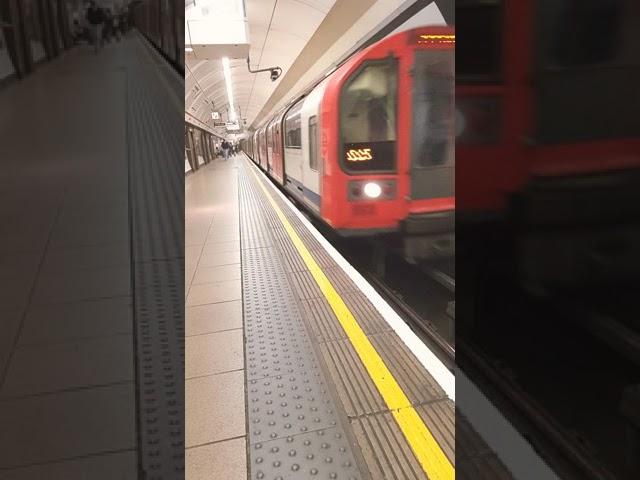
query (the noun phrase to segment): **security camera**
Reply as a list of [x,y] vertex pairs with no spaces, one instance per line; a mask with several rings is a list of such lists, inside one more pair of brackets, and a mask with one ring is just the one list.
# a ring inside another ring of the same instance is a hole
[[270,67],[261,69],[253,70],[251,68],[250,58],[248,56],[247,59],[247,67],[249,72],[252,73],[256,73],[269,71],[270,75],[271,81],[274,81],[278,79],[282,72],[282,69],[279,67]]

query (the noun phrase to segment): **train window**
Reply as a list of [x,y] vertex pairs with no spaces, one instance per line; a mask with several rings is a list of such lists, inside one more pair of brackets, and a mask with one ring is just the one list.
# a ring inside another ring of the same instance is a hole
[[302,101],[301,101],[289,111],[285,119],[285,147],[290,148],[301,148],[301,122],[300,111],[302,107]]
[[397,89],[397,62],[393,59],[367,62],[344,84],[340,98],[340,127],[342,143],[342,158],[345,169],[349,171],[389,171],[394,169],[395,159]]
[[502,25],[502,0],[456,0],[456,36],[455,63],[456,79],[467,83],[472,81],[494,83],[499,82],[501,73]]
[[318,117],[314,116],[309,119],[309,125],[308,129],[309,133],[309,168],[315,171],[318,171],[318,137],[317,118]]
[[444,165],[453,162],[453,143],[454,79],[454,51],[441,50],[441,51],[424,50],[415,52],[414,75],[413,110],[413,166],[423,167]]

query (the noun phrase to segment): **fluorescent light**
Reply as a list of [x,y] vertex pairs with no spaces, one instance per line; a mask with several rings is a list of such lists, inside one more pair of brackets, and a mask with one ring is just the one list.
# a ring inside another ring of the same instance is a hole
[[225,79],[228,101],[230,110],[229,115],[229,120],[234,121],[236,120],[235,106],[234,106],[232,85],[230,69],[230,63],[228,57],[223,57],[222,60],[223,70]]

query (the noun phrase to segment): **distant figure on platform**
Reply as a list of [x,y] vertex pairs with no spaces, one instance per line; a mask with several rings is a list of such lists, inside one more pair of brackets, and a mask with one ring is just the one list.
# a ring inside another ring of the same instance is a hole
[[119,14],[118,13],[119,19],[119,23],[122,36],[126,35],[126,34],[128,30],[128,13],[125,7],[121,7]]
[[228,160],[230,144],[225,140],[224,139],[221,145],[222,150],[224,159],[225,161]]
[[78,44],[83,38],[83,29],[79,22],[77,18],[73,20],[72,34],[74,43],[74,44]]
[[95,49],[96,55],[102,44],[102,25],[104,20],[102,10],[96,5],[95,1],[91,1],[88,8],[87,13],[87,20],[91,26],[92,34],[92,39],[95,45]]
[[114,33],[114,23],[113,16],[111,10],[107,8],[103,10],[104,18],[104,32],[103,36],[106,42],[111,43]]
[[112,18],[112,23],[113,35],[115,39],[119,42],[120,42],[121,38],[120,17],[119,13],[117,11],[113,13]]

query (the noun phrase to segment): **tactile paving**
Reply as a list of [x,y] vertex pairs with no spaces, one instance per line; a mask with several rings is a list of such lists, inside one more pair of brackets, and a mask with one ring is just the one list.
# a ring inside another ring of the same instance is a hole
[[411,450],[395,420],[390,412],[385,412],[374,415],[369,415],[352,420],[352,426],[370,472],[373,479],[404,480],[427,480],[427,477]]
[[302,316],[302,311],[286,274],[280,250],[271,246],[272,223],[265,215],[259,200],[254,194],[255,188],[244,171],[240,193],[243,303],[246,343],[245,353],[246,358],[249,443],[249,471],[251,479],[298,479],[303,478],[358,479],[362,478],[334,402],[328,388]]
[[429,403],[420,405],[415,408],[430,432],[444,453],[452,464],[455,464],[455,419],[454,404],[449,398]]
[[[369,476],[375,479],[427,479],[426,475],[337,318],[290,238],[263,195],[261,206],[266,213],[266,223],[271,229],[274,249],[281,255],[283,272],[292,287],[292,291],[303,312],[303,321],[311,335],[311,341],[320,352],[320,365],[325,370],[344,412],[349,419],[358,448],[357,453],[366,464]],[[451,462],[455,464],[455,432],[453,404],[446,396],[443,390],[396,335],[378,311],[311,234],[302,222],[277,194],[272,196],[334,288],[343,300],[421,418]],[[264,180],[253,180],[246,185],[253,186],[255,192],[262,190],[256,183]]]
[[284,277],[284,273],[277,259],[277,253],[270,247],[260,249],[242,249],[243,305],[245,322],[247,379],[254,379],[309,370],[314,367],[314,358],[309,356],[311,345],[304,326],[300,321],[294,296]]
[[[329,304],[325,298],[312,298],[308,299],[301,299],[305,314],[317,342],[321,342],[348,339],[346,333],[340,324]],[[361,292],[353,292],[351,293],[341,293],[341,297],[358,322],[365,334],[370,335],[387,331],[391,331],[391,327],[381,316],[369,302],[364,302],[365,298]]]
[[294,436],[289,436],[269,442],[252,444],[250,448],[251,469],[251,479],[268,480],[330,479],[334,480],[343,479],[354,480],[362,478],[359,472],[348,442],[344,434],[335,428],[331,428]]
[[249,421],[249,434],[251,443],[262,442],[279,438],[336,426],[337,422],[331,399],[322,380],[322,376],[318,370],[311,372],[301,372],[249,381],[248,387]]
[[[158,102],[158,98],[167,98],[167,92],[157,76],[158,65],[149,63],[149,57],[141,54],[141,48],[127,48],[127,124],[129,175],[129,201],[134,299],[134,312],[136,355],[136,374],[139,477],[148,480],[167,480],[184,476],[184,204],[184,184],[183,119],[182,114],[171,101]],[[175,75],[176,91],[183,91],[183,86]]]
[[[349,340],[326,341],[320,345],[323,357],[333,378],[339,397],[346,412],[349,417],[355,417],[387,411],[387,407],[370,376],[360,361],[358,355]],[[385,332],[368,336],[379,354],[385,359],[385,363],[413,406],[432,402],[446,398],[442,389],[437,383],[402,346],[400,341],[393,332]]]

